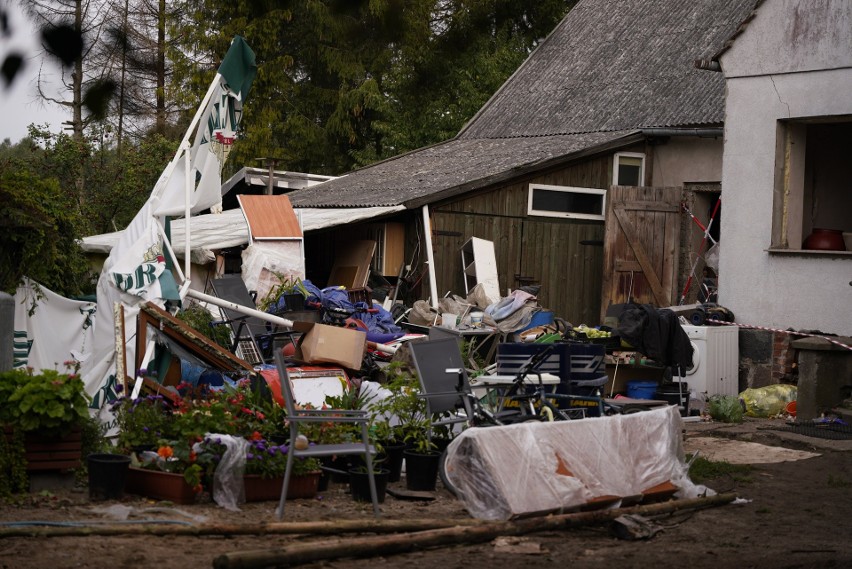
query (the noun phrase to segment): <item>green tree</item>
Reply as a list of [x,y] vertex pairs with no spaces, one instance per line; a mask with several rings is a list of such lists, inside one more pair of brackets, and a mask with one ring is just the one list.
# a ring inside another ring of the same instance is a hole
[[77,210],[69,201],[68,193],[62,191],[57,179],[40,177],[31,171],[24,162],[14,159],[0,159],[0,200],[4,205],[0,212],[0,224],[4,229],[0,234],[0,289],[12,295],[21,279],[26,276],[60,294],[71,296],[90,292],[93,288],[88,269],[88,264],[76,241]]
[[243,35],[257,55],[258,74],[245,109],[243,138],[229,161],[234,169],[253,162],[258,157],[279,157],[279,168],[336,175],[367,163],[449,138],[454,135],[528,55],[537,40],[547,35],[575,2],[568,0],[545,0],[535,3],[511,0],[185,0],[178,2],[172,35],[180,46],[180,56],[175,55],[175,86],[195,97],[204,92],[233,35]]

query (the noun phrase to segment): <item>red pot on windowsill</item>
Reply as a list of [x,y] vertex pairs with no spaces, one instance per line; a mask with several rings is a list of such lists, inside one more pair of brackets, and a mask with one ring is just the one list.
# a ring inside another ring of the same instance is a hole
[[846,251],[845,243],[843,238],[842,231],[830,229],[815,228],[809,236],[804,240],[803,248],[807,250]]

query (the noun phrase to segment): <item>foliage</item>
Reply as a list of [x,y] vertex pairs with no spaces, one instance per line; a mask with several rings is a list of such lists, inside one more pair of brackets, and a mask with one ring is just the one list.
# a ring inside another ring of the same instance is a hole
[[419,384],[415,375],[399,362],[393,362],[386,368],[387,382],[384,387],[390,392],[389,397],[377,402],[374,408],[374,415],[372,430],[377,440],[404,442],[424,452],[434,445],[430,441],[431,420],[427,415],[425,398],[420,397]]
[[23,432],[34,432],[48,436],[56,435],[66,432],[70,427],[79,426],[89,418],[89,399],[85,392],[82,380],[76,372],[76,362],[66,362],[72,373],[61,373],[55,370],[44,370],[39,374],[34,374],[32,368],[10,370],[0,374],[0,424],[14,425]]
[[223,347],[229,347],[230,343],[230,333],[227,327],[223,326],[215,326],[211,324],[216,320],[211,312],[198,302],[191,302],[188,306],[177,312],[176,317],[183,322],[215,343]]
[[176,3],[179,16],[171,22],[172,33],[179,45],[174,50],[176,86],[190,94],[203,92],[234,35],[243,35],[256,54],[258,73],[245,109],[246,132],[234,150],[232,165],[245,165],[260,155],[280,157],[280,169],[338,174],[368,163],[438,142],[455,135],[527,56],[538,40],[550,32],[575,1],[548,0],[532,3],[519,0],[461,0],[453,3],[440,0],[405,0],[342,2],[338,0],[313,0],[309,2],[271,3],[226,0],[183,0]]
[[[199,491],[205,479],[211,477],[223,450],[211,439],[213,435],[228,435],[246,438],[254,444],[253,460],[261,455],[256,445],[263,444],[266,450],[275,446],[278,452],[287,450],[265,442],[282,436],[284,425],[284,411],[272,398],[261,382],[245,379],[217,391],[206,389],[192,389],[183,383],[177,387],[182,394],[173,404],[161,395],[151,395],[135,399],[121,398],[113,406],[119,432],[117,447],[127,452],[135,450],[142,466],[182,474],[188,483]],[[281,464],[270,455],[271,461],[252,463],[247,472],[270,473]]]
[[4,204],[0,212],[0,224],[4,229],[0,235],[0,289],[12,295],[23,277],[28,277],[58,293],[68,296],[78,295],[93,290],[87,264],[76,240],[79,236],[77,229],[81,222],[76,209],[56,179],[37,175],[22,165],[20,160],[0,160],[0,203]]
[[285,311],[287,307],[281,304],[285,295],[297,294],[301,295],[303,301],[311,295],[299,277],[291,278],[279,272],[275,272],[274,275],[278,281],[258,303],[258,309],[262,311],[272,312]]
[[[263,438],[258,432],[253,435],[248,438],[249,445],[246,451],[245,474],[252,475],[258,475],[265,479],[281,477],[285,474],[288,455],[288,444],[276,444]],[[205,464],[211,465],[211,473],[220,461],[225,451],[225,447],[217,436],[212,436],[204,439],[198,447],[200,460]],[[319,459],[298,457],[294,459],[292,474],[298,476],[318,472],[321,465]]]
[[162,438],[169,438],[172,433],[172,408],[168,400],[161,395],[150,395],[134,399],[129,397],[122,397],[113,402],[111,410],[115,417],[118,432],[117,441],[117,448],[128,453],[135,449],[156,446]]
[[26,469],[27,464],[24,443],[24,432],[18,429],[14,429],[9,432],[0,434],[0,499],[9,499],[12,495],[29,491],[29,481]]

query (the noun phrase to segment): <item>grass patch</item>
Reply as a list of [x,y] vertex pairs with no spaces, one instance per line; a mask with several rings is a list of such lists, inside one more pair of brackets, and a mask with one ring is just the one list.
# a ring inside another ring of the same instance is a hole
[[[751,482],[750,475],[753,469],[751,465],[746,465],[732,464],[725,461],[712,461],[699,456],[692,463],[689,470],[689,476],[692,481],[696,483],[700,483],[709,480],[727,476],[739,482]],[[687,461],[691,458],[687,456]]]
[[829,487],[836,488],[847,488],[852,487],[852,482],[843,477],[836,477],[829,473],[827,484]]

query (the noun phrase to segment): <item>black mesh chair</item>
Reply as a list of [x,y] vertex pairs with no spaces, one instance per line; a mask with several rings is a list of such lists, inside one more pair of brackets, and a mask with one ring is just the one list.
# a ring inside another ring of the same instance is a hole
[[[229,308],[219,307],[224,319],[213,324],[216,325],[229,325],[232,332],[232,342],[231,351],[251,364],[269,363],[271,358],[274,337],[286,332],[275,332],[267,322],[255,316],[250,316]],[[252,309],[256,309],[255,300],[250,293],[240,275],[233,274],[212,280],[211,284],[215,295],[219,298]]]

